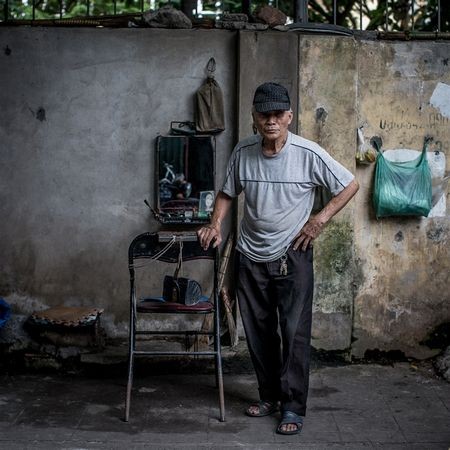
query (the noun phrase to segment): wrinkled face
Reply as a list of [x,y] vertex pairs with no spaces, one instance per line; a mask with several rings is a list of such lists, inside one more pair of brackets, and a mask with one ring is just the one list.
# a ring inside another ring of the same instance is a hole
[[288,131],[288,127],[292,120],[293,115],[291,111],[286,111],[278,110],[276,111],[272,111],[261,113],[254,111],[253,114],[254,123],[258,131],[265,140],[270,141],[274,141],[280,139],[284,139],[287,135]]

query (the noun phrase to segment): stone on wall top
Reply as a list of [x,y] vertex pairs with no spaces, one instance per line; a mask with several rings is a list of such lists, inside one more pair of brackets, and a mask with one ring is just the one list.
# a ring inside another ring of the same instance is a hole
[[150,27],[157,28],[187,29],[192,28],[192,22],[183,12],[178,10],[174,8],[170,5],[166,5],[161,8],[155,11],[148,11],[143,14],[143,19]]

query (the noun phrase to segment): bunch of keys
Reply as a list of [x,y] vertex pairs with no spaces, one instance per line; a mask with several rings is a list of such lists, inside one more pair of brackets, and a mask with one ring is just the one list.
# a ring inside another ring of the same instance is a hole
[[281,260],[280,267],[280,275],[282,276],[286,276],[287,274],[288,267],[287,266],[287,256],[286,254],[282,256],[281,255],[280,262]]

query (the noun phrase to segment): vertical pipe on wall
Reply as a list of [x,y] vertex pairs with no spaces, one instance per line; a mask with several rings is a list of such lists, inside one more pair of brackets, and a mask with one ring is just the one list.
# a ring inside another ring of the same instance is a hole
[[359,19],[360,26],[359,24],[359,29],[362,30],[363,26],[362,24],[363,20],[363,4],[362,0],[360,0],[359,5],[359,16],[360,21]]
[[438,11],[438,32],[441,32],[441,0],[438,0],[438,5],[437,3]]
[[251,12],[251,0],[242,0],[242,13],[246,14],[249,16]]
[[388,29],[388,12],[389,0],[385,0],[385,30],[387,33]]
[[182,0],[181,3],[181,10],[188,18],[192,20],[194,17],[197,11],[197,0]]
[[295,0],[294,5],[294,16],[295,22],[306,23],[308,22],[308,0]]

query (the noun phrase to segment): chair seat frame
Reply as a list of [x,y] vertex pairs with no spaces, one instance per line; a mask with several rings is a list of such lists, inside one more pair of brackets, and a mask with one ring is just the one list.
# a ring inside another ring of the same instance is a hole
[[[134,374],[134,363],[136,357],[166,356],[209,356],[214,358],[216,384],[219,392],[219,418],[221,422],[225,421],[225,412],[223,378],[220,335],[220,311],[218,286],[219,250],[211,248],[203,250],[198,242],[196,234],[191,232],[165,232],[153,233],[147,232],[139,235],[130,243],[128,254],[128,263],[130,279],[130,308],[129,331],[128,376],[126,393],[125,414],[124,420],[128,423],[130,415],[131,397]],[[137,326],[138,314],[158,314],[154,311],[144,312],[137,312],[137,303],[136,270],[151,263],[143,260],[163,261],[169,263],[176,263],[181,252],[182,261],[187,261],[199,259],[208,259],[213,260],[214,264],[213,276],[212,309],[208,311],[197,311],[193,308],[180,311],[160,311],[166,314],[213,314],[213,330],[209,331],[193,330],[165,331],[139,330]],[[189,336],[207,335],[213,338],[213,350],[197,351],[191,351],[187,348],[183,351],[163,351],[141,350],[137,349],[137,337],[142,335],[158,335],[185,336],[185,340]]]

